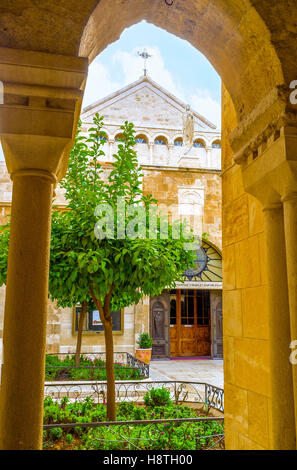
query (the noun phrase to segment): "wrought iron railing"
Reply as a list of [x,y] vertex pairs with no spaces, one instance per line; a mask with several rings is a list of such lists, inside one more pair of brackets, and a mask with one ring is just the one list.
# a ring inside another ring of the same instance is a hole
[[[187,381],[116,381],[116,399],[117,403],[125,401],[143,404],[145,394],[153,388],[166,388],[170,393],[170,397],[175,404],[187,403],[198,404],[224,412],[224,390],[209,384],[199,382]],[[102,382],[86,381],[82,382],[77,381],[60,384],[47,382],[45,385],[45,396],[50,396],[54,399],[60,399],[66,397],[71,400],[82,399],[89,397],[93,399],[95,403],[105,403],[107,394],[107,386],[106,382]]]
[[[76,428],[93,430],[88,435],[86,440],[88,449],[94,449],[98,450],[105,449],[108,442],[112,443],[115,450],[144,450],[158,449],[165,450],[162,446],[166,445],[166,450],[188,449],[193,450],[204,449],[202,450],[224,449],[224,433],[223,426],[219,426],[216,433],[212,428],[213,433],[209,434],[200,425],[204,423],[215,422],[223,424],[223,418],[217,417],[199,417],[195,418],[167,419],[122,421],[106,422],[74,423],[60,424],[56,423],[42,426],[45,431],[55,428],[60,428],[65,431],[74,431]],[[166,440],[164,440],[164,433],[166,426]]]
[[[144,363],[129,353],[125,352],[114,352],[114,366],[120,369],[120,365],[124,365],[126,370],[131,370],[130,379],[133,379],[133,371],[139,371],[141,378],[149,378],[149,365]],[[96,380],[96,371],[100,371],[105,369],[105,366],[91,365],[92,366],[80,365],[78,367],[61,365],[46,365],[45,369],[47,376],[56,375],[57,371],[61,372],[56,380],[66,380],[63,376],[68,375],[71,370],[75,369],[79,376],[79,372],[88,371],[89,380]],[[83,353],[79,356],[92,360],[99,359],[105,362],[106,360],[106,352],[100,353]],[[62,360],[69,356],[73,356],[73,353],[52,353],[47,356],[55,356]]]

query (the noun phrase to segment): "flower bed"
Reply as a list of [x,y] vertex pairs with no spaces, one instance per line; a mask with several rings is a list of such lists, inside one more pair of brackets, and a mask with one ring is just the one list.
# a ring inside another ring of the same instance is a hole
[[[87,398],[83,401],[70,402],[67,398],[55,402],[49,397],[45,398],[44,409],[44,424],[54,425],[72,423],[68,428],[54,427],[44,430],[44,449],[55,450],[126,450],[130,449],[149,450],[187,450],[206,449],[211,447],[223,449],[223,441],[224,427],[222,421],[211,418],[205,421],[197,421],[198,413],[186,406],[174,405],[169,398],[169,391],[160,388],[156,393],[154,389],[145,395],[145,407],[137,406],[133,403],[122,402],[117,409],[117,420],[120,424],[112,423],[106,423],[106,406],[102,404],[95,404],[91,398]],[[73,423],[93,423],[104,422],[105,425],[88,428],[81,426],[75,427]]]
[[[102,381],[106,380],[106,363],[101,359],[92,359],[81,355],[79,367],[75,367],[75,355],[67,355],[64,359],[60,359],[58,356],[52,355],[46,355],[45,376],[45,381],[65,381],[74,380],[78,381],[85,380],[93,380]],[[141,376],[140,370],[123,363],[114,363],[115,379],[118,380],[140,380],[144,377]]]

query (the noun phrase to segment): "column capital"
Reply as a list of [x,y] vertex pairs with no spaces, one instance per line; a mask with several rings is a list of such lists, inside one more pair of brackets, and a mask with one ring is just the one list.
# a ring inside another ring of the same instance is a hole
[[34,169],[43,170],[53,174],[59,179],[65,175],[68,159],[68,154],[73,142],[80,113],[88,66],[87,59],[39,52],[0,48],[0,78],[4,87],[4,102],[0,106],[0,135],[7,166],[10,174],[23,170],[30,170]]
[[52,183],[56,185],[57,183],[57,176],[53,173],[50,172],[46,170],[36,169],[22,169],[24,170],[19,170],[14,172],[10,175],[11,179],[11,180],[15,180],[16,178],[30,176],[35,176],[40,178],[44,178],[51,181]]
[[[281,200],[282,200],[283,203],[288,201],[297,200],[297,192],[292,192],[290,193],[289,193],[283,196]],[[296,188],[297,190],[297,185]]]
[[282,210],[283,207],[281,203],[276,203],[272,204],[268,204],[264,205],[263,209],[261,210],[264,212],[271,211]]

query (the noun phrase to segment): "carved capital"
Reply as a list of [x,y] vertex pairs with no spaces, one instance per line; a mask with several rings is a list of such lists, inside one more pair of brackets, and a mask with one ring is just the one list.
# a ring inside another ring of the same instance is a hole
[[250,114],[246,116],[230,134],[229,140],[234,153],[234,158],[235,162],[241,165],[246,162],[250,155],[257,156],[266,148],[266,145],[269,140],[272,142],[279,137],[282,129],[287,126],[295,128],[297,134],[297,107],[290,104],[290,94],[292,90],[287,85],[281,85],[271,90],[269,94],[260,102]]
[[64,176],[67,166],[69,151],[72,145],[80,113],[88,66],[87,60],[82,58],[3,48],[0,48],[0,79],[4,85],[4,103],[0,105],[0,134],[8,170],[10,174],[17,171],[35,168],[55,174],[59,179]]

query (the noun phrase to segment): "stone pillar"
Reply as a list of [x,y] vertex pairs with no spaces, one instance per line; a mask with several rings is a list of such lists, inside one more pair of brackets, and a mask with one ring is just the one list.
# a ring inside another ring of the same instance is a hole
[[150,142],[149,145],[149,160],[150,158],[149,164],[153,164],[154,162],[154,157],[153,152],[154,146],[154,142]]
[[207,146],[205,149],[206,153],[206,166],[207,168],[211,168],[213,167],[212,162],[212,149],[213,151],[212,147]]
[[13,181],[12,204],[3,340],[3,361],[1,373],[0,418],[0,449],[40,449],[42,444],[43,393],[47,310],[51,204],[54,186],[65,173],[67,166],[67,156],[72,144],[79,116],[87,70],[86,59],[10,49],[0,49],[0,78],[4,83],[4,104],[0,106],[0,134],[8,171]]
[[[286,242],[286,253],[288,285],[289,296],[290,312],[291,341],[297,341],[297,193],[291,193],[282,198],[284,209],[285,232]],[[296,434],[297,436],[297,367],[296,363],[291,365],[293,372],[294,395],[295,411]],[[287,350],[290,342],[288,340],[287,345]]]
[[12,174],[13,186],[10,239],[4,325],[4,361],[2,367],[1,392],[1,446],[5,449],[36,449],[41,447],[42,435],[43,395],[45,347],[46,335],[49,256],[50,234],[50,217],[53,186],[56,181],[55,175],[41,170],[29,171],[24,170]]
[[295,446],[295,425],[294,416],[291,410],[291,406],[284,405],[284,394],[286,395],[285,401],[287,404],[294,403],[292,375],[292,371],[289,359],[290,328],[289,317],[289,309],[286,264],[286,255],[283,210],[281,203],[264,207],[264,216],[267,259],[268,294],[269,310],[270,350],[271,371],[270,375],[271,391],[271,448],[276,449],[293,449]]
[[109,162],[112,162],[113,160],[113,153],[115,153],[114,150],[115,152],[114,146],[115,142],[114,140],[110,140],[109,143]]
[[168,147],[168,157],[166,163],[168,165],[172,164],[173,158],[174,144],[169,144]]

